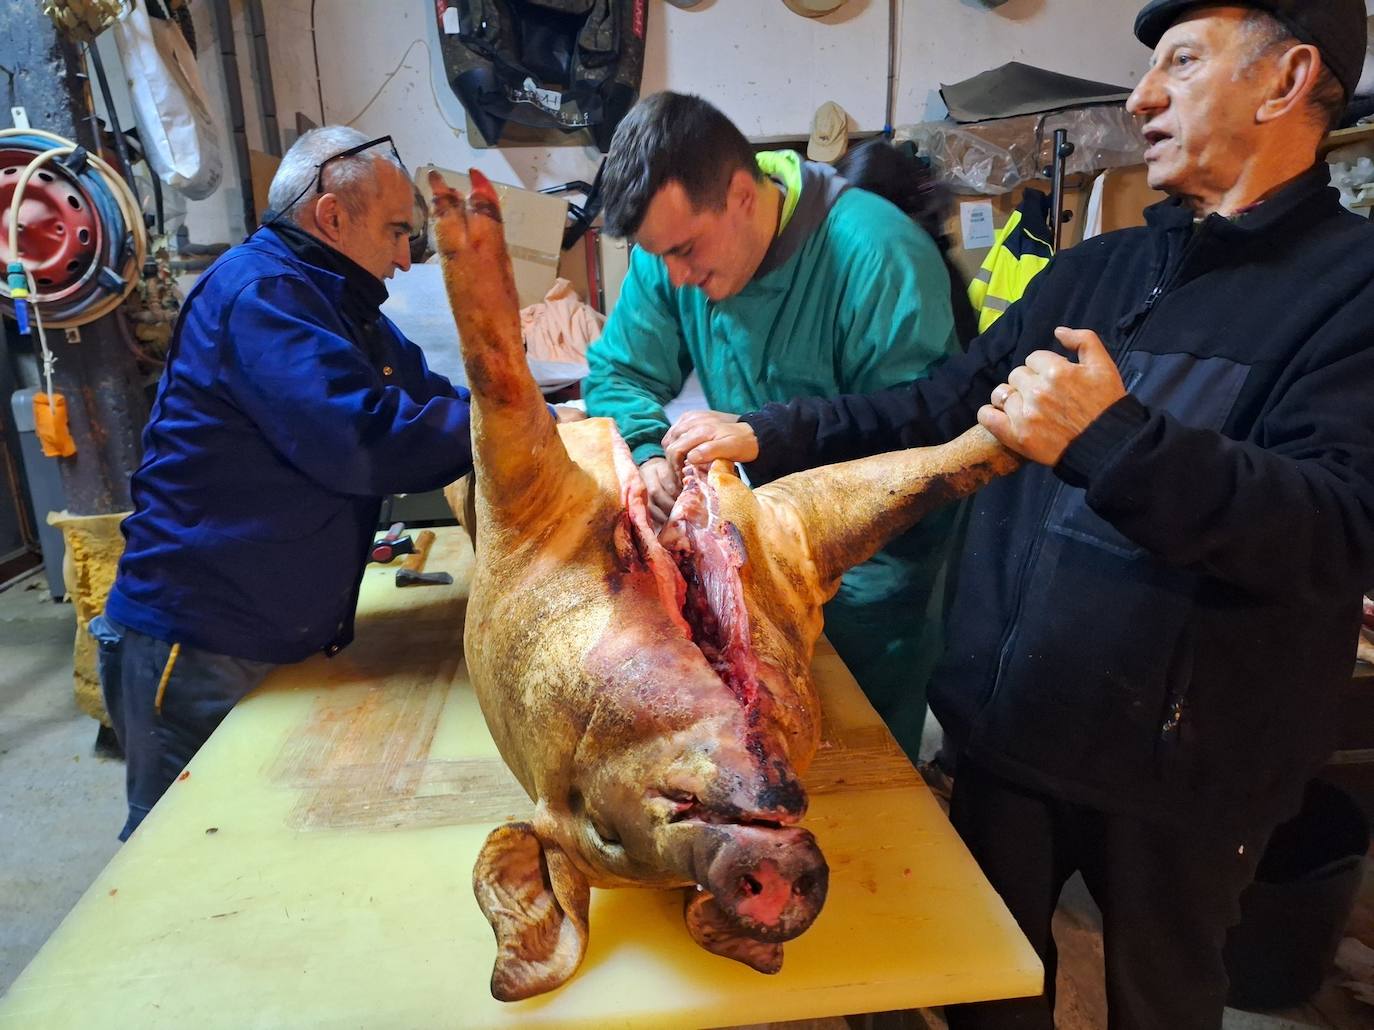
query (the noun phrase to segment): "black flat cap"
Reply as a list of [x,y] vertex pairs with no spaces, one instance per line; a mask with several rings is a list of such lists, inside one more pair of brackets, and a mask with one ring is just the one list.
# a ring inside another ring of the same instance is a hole
[[1137,38],[1152,49],[1181,14],[1191,9],[1206,6],[1228,6],[1250,8],[1268,12],[1285,25],[1299,41],[1317,46],[1328,66],[1344,88],[1347,98],[1352,97],[1361,75],[1367,40],[1366,10],[1363,0],[1152,0],[1137,15],[1134,31]]

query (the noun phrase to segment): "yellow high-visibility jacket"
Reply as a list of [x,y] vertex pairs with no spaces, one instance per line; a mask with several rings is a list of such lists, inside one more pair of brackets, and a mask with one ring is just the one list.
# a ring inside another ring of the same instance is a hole
[[1049,198],[1038,190],[1027,190],[1021,203],[995,239],[994,245],[969,288],[969,298],[979,318],[978,333],[986,332],[1008,308],[1023,295],[1030,282],[1049,262],[1053,254],[1049,232]]

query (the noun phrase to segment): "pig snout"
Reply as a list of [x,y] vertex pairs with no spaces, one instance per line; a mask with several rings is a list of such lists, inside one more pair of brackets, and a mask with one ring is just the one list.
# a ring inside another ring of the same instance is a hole
[[813,837],[808,831],[796,827],[776,828],[737,825],[713,827],[705,846],[698,849],[697,882],[711,893],[723,913],[744,934],[759,941],[782,942],[798,936],[811,925],[824,903],[828,886],[828,867]]

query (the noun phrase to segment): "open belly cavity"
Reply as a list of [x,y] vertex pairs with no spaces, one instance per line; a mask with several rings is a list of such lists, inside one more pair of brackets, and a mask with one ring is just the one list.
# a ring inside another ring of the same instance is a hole
[[742,539],[733,525],[718,516],[714,493],[704,476],[689,467],[685,472],[685,485],[671,516],[659,534],[659,540],[676,565],[686,587],[682,611],[694,641],[716,673],[743,706],[753,706],[759,697],[758,663],[752,647],[748,614],[745,606],[740,571],[746,560]]

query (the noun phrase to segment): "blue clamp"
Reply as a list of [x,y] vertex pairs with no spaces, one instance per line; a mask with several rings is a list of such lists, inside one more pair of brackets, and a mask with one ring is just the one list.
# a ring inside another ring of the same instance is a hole
[[96,277],[97,284],[103,289],[110,293],[114,294],[122,292],[127,282],[125,278],[120,276],[112,269],[107,266],[102,266],[99,270]]
[[30,335],[30,327],[28,315],[28,283],[23,264],[19,262],[9,262],[7,276],[11,299],[14,305],[14,313],[20,335]]

